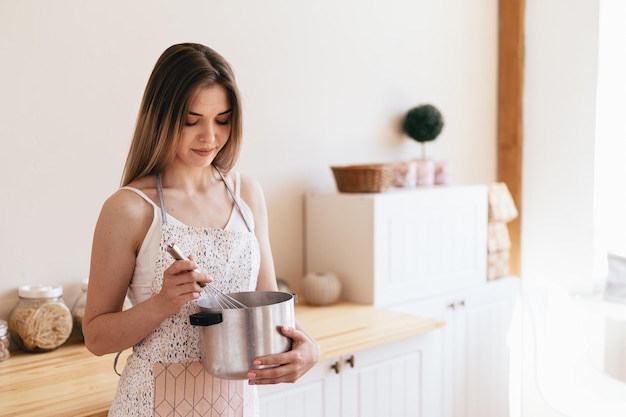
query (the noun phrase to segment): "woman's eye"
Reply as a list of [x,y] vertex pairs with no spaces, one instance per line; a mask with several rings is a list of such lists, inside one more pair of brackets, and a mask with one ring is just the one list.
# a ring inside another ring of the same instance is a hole
[[195,121],[188,121],[188,120],[185,122],[185,126],[193,126],[197,125],[198,121],[197,120]]
[[221,119],[218,119],[216,120],[217,124],[222,125],[226,125],[230,123],[230,115],[229,117]]

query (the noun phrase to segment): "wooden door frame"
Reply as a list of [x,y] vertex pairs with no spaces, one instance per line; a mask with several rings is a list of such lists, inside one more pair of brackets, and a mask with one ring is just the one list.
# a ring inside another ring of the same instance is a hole
[[523,145],[523,98],[524,76],[524,44],[525,0],[499,0],[498,69],[497,153],[497,181],[506,183],[520,215],[508,225],[511,241],[510,264],[510,274],[520,276],[520,243],[522,211],[522,167]]

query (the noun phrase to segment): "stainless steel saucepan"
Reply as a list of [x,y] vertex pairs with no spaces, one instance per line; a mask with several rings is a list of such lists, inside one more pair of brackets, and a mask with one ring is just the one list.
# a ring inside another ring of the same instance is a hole
[[217,377],[225,379],[245,379],[249,370],[263,368],[252,364],[256,357],[286,352],[291,349],[292,340],[280,333],[280,326],[295,327],[294,305],[295,296],[289,293],[272,291],[254,291],[227,294],[243,304],[246,308],[237,308],[219,309],[207,299],[197,300],[200,311],[190,316],[190,324],[201,327],[202,335],[201,339],[203,355],[202,363],[207,372]]

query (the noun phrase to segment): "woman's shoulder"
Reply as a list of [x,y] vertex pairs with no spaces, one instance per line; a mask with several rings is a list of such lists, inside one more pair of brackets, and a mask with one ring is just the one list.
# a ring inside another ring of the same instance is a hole
[[254,196],[259,194],[263,195],[263,191],[260,182],[255,178],[245,174],[239,172],[237,173],[232,172],[230,175],[234,176],[238,174],[240,177],[240,186],[241,194],[244,195]]
[[240,173],[240,195],[243,200],[256,212],[255,208],[265,208],[265,199],[263,190],[261,185],[259,181],[251,176],[245,175]]
[[140,249],[144,239],[155,218],[155,210],[139,194],[123,188],[116,191],[104,201],[97,223],[94,240],[100,248],[104,248],[117,256],[122,257],[131,252],[136,256]]
[[145,197],[151,198],[151,194],[157,194],[150,187],[146,187],[145,183],[140,180],[131,183],[125,188],[120,188],[110,196],[105,202],[102,209],[103,213],[109,213],[114,214],[121,219],[133,221],[147,218],[145,216],[152,217],[153,209],[152,205],[147,202]]
[[156,196],[156,180],[154,176],[148,176],[140,178],[134,180],[117,191],[123,191],[128,188],[136,189],[150,196],[154,193]]

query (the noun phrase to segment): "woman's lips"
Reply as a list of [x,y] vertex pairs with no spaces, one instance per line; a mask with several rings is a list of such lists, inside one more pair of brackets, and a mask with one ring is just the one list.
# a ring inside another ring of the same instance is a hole
[[213,152],[213,148],[209,148],[211,149],[193,149],[193,152],[200,156],[205,157],[210,156]]

